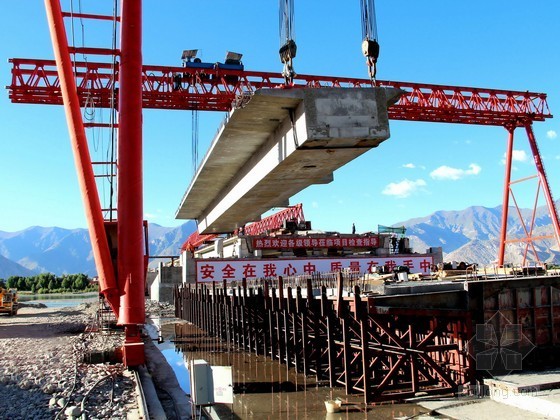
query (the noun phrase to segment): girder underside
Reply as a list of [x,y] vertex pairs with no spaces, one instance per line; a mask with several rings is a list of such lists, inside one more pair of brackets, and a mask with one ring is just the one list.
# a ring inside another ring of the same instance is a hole
[[257,92],[243,108],[234,110],[216,137],[181,202],[176,218],[197,219],[200,234],[231,232],[249,222],[260,219],[260,215],[272,208],[287,205],[290,197],[311,185],[332,182],[334,171],[370,149],[377,146],[389,136],[389,126],[387,116],[387,106],[398,98],[400,91],[393,89],[368,89],[356,88],[343,90],[326,88],[322,89],[274,90],[267,89]]

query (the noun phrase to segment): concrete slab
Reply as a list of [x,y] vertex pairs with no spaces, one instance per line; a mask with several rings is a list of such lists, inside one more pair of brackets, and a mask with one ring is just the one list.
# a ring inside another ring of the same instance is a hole
[[526,391],[536,391],[560,388],[560,369],[549,370],[536,372],[525,372],[517,373],[485,380],[485,384],[489,385],[489,386],[521,392]]
[[420,402],[417,404],[431,411],[431,414],[438,414],[447,418],[466,420],[494,420],[498,419],[519,420],[546,419],[545,416],[505,405],[490,399],[464,399],[460,398],[451,400],[427,401]]
[[484,380],[486,386],[488,385],[490,398],[495,401],[505,405],[521,409],[532,412],[538,415],[553,419],[560,419],[560,370],[552,370],[543,372],[525,372],[517,374],[508,375],[504,377]]
[[387,107],[398,99],[400,91],[396,89],[376,88],[330,88],[310,89],[281,89],[257,91],[245,106],[230,113],[227,123],[222,126],[183,198],[176,215],[177,219],[197,219],[200,233],[230,232],[250,221],[259,220],[260,216],[271,208],[287,205],[291,196],[311,185],[332,182],[334,171],[363,153],[376,146],[389,137]]

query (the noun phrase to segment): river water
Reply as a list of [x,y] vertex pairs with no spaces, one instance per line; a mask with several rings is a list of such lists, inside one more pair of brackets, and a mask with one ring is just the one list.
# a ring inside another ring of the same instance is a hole
[[[330,388],[326,383],[319,383],[313,379],[297,373],[283,365],[268,358],[237,350],[204,334],[201,330],[191,324],[170,322],[169,318],[154,321],[155,326],[159,331],[160,342],[158,346],[173,369],[180,385],[186,393],[190,393],[190,381],[188,369],[188,361],[194,359],[204,359],[212,366],[231,366],[233,378],[233,404],[217,404],[230,413],[227,418],[258,418],[291,420],[302,419],[343,419],[347,420],[360,419],[433,418],[425,414],[428,410],[414,404],[383,404],[367,407],[359,396],[346,396],[342,387]],[[324,401],[337,399],[345,402],[339,413],[326,413]]]
[[60,294],[34,295],[18,294],[18,300],[19,302],[35,304],[44,304],[50,308],[56,308],[77,306],[82,303],[89,302],[95,302],[98,298],[98,292],[90,292],[92,293]]

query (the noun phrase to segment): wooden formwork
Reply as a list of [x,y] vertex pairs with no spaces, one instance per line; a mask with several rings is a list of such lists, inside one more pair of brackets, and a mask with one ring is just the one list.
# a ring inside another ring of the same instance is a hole
[[363,394],[366,403],[388,400],[400,400],[412,397],[421,392],[432,394],[456,392],[461,385],[469,383],[474,377],[471,360],[468,354],[468,340],[473,335],[469,311],[442,309],[412,309],[376,306],[373,297],[360,297],[360,287],[354,286],[350,297],[341,298],[344,286],[343,276],[338,274],[336,297],[327,298],[327,288],[322,285],[316,297],[310,280],[306,280],[304,286],[286,287],[280,277],[274,286],[266,282],[249,288],[245,280],[241,286],[229,289],[225,283],[220,286],[188,285],[175,289],[176,315],[200,327],[210,335],[215,336],[239,348],[269,357],[297,371],[310,375],[332,387],[344,386],[347,394]]

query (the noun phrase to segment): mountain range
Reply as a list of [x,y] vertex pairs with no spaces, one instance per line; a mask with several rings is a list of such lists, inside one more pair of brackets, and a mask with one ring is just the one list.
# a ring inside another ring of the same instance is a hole
[[[407,227],[406,236],[410,238],[410,245],[417,252],[423,253],[430,247],[443,247],[445,261],[455,261],[476,262],[483,265],[493,262],[497,257],[501,227],[501,206],[490,208],[479,206],[473,206],[459,211],[438,211],[426,217],[412,219],[394,225]],[[0,231],[0,278],[6,278],[12,275],[28,276],[42,272],[51,272],[57,275],[76,273],[84,273],[92,276],[96,274],[88,233],[86,229],[66,229],[55,227],[48,228],[34,226],[21,231],[9,233]],[[178,255],[182,244],[197,227],[193,220],[176,227],[164,227],[153,223],[149,225],[149,253],[155,256]],[[541,260],[547,262],[560,262],[560,251],[556,243],[549,238],[535,243],[535,248]],[[550,216],[546,207],[537,208],[533,235],[551,235],[553,231]],[[514,209],[509,209],[508,238],[522,235],[523,227]],[[506,262],[521,263],[524,247],[522,243],[508,245],[506,252]],[[531,210],[521,209],[520,213],[525,220],[531,217]],[[157,264],[156,260],[151,263],[152,267]]]
[[[5,279],[12,275],[28,276],[44,272],[50,272],[58,275],[78,273],[84,273],[90,276],[96,276],[96,271],[88,231],[84,229],[65,229],[57,227],[43,227],[35,226],[16,232],[0,232],[0,277]],[[195,221],[189,221],[177,227],[165,227],[151,223],[148,230],[149,253],[154,256],[179,255],[181,246],[191,233],[196,229]],[[152,260],[151,266],[157,265],[157,260]]]
[[[484,265],[494,262],[497,256],[501,231],[502,206],[491,208],[479,206],[472,206],[460,211],[438,211],[426,217],[412,219],[399,224],[407,228],[406,234],[410,239],[411,247],[419,253],[430,247],[442,246],[444,253],[444,260],[449,261],[463,261],[471,263],[475,262]],[[554,239],[544,239],[533,243],[541,262],[560,262],[560,251]],[[535,213],[533,236],[553,236],[552,222],[547,207],[538,207]],[[510,208],[508,214],[508,239],[524,237],[524,227],[520,221],[515,208]],[[525,247],[522,242],[507,244],[505,255],[505,261],[517,264],[521,263]],[[520,213],[525,221],[532,217],[532,210],[520,209]],[[560,202],[555,202],[557,209]]]

